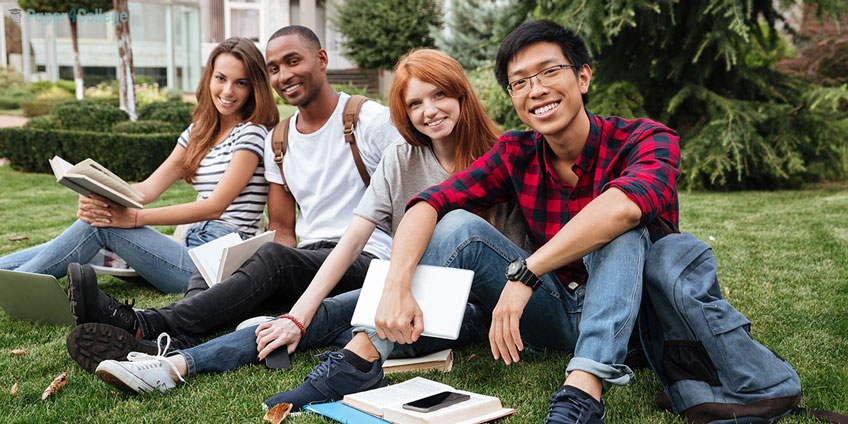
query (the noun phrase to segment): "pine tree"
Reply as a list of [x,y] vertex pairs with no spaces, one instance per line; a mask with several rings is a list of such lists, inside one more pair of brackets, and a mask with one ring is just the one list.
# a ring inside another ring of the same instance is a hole
[[498,47],[498,42],[494,38],[503,15],[505,8],[499,6],[497,0],[457,0],[453,2],[448,25],[449,30],[436,35],[436,45],[443,51],[461,63],[464,68],[471,70],[489,64],[494,60]]

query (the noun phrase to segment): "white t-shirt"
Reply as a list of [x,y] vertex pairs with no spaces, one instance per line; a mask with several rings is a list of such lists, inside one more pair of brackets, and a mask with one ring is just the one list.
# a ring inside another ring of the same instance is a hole
[[[365,191],[365,186],[355,165],[349,145],[344,141],[342,113],[349,95],[341,93],[333,114],[319,130],[309,134],[300,134],[295,124],[300,112],[295,113],[289,126],[288,143],[283,162],[283,168],[289,188],[300,207],[295,229],[301,246],[322,241],[339,241],[353,216],[353,211]],[[369,175],[374,172],[385,150],[390,146],[404,141],[390,120],[388,108],[372,101],[368,101],[363,104],[354,132],[358,149]],[[383,231],[374,231],[364,249],[380,258],[388,258],[391,250],[391,237]],[[273,130],[265,138],[265,176],[269,183],[283,184],[278,165],[274,162],[272,144]]]
[[[255,234],[266,204],[268,189],[268,184],[264,177],[263,161],[263,145],[267,132],[264,126],[247,123],[240,123],[233,128],[227,138],[215,145],[203,159],[192,180],[192,185],[198,193],[197,200],[208,199],[223,175],[236,151],[247,150],[258,156],[260,160],[253,174],[245,187],[216,221],[220,221],[230,224],[245,233],[251,235]],[[192,123],[180,136],[177,144],[186,149],[193,127]]]

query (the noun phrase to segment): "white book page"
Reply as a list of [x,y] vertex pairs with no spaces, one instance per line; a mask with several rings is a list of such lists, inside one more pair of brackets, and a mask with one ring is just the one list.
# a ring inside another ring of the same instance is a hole
[[143,201],[143,195],[139,192],[131,187],[128,183],[95,161],[89,158],[79,163],[66,172],[87,177],[137,202]]
[[250,238],[233,245],[224,248],[221,258],[221,264],[216,275],[216,283],[224,280],[230,276],[249,258],[256,252],[261,245],[267,242],[273,242],[275,234],[275,229]]
[[[440,423],[449,422],[453,423],[465,420],[474,420],[483,415],[488,414],[494,411],[499,411],[503,408],[498,398],[464,391],[456,391],[456,392],[470,395],[468,400],[438,410],[425,413],[403,409],[401,405],[391,406],[384,408],[384,419],[393,422],[408,422],[413,421],[433,423]],[[412,420],[403,418],[409,416]]]
[[446,362],[450,356],[452,351],[451,349],[446,349],[441,351],[418,357],[390,359],[385,361],[383,365],[384,368],[402,366],[421,363],[436,362]]
[[217,277],[223,254],[225,248],[241,242],[241,238],[237,233],[233,232],[207,243],[189,250],[189,254],[196,267],[210,287],[220,282],[214,279]]
[[382,416],[384,409],[395,405],[399,408],[402,404],[444,391],[454,391],[452,387],[420,377],[416,377],[404,382],[376,389],[344,396],[343,402],[358,409],[375,415]]
[[57,156],[54,156],[49,162],[54,173],[58,180],[74,166],[72,164]]

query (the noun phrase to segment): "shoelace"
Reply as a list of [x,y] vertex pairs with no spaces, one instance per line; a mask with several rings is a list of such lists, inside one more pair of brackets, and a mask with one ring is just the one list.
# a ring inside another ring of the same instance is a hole
[[[110,299],[108,307],[112,312],[111,317],[114,318],[117,316],[125,322],[129,323],[130,321],[126,314],[127,314],[126,309],[129,309],[130,313],[132,313],[135,302],[135,298],[130,299],[132,300],[125,299],[123,303],[122,303],[117,299],[109,295]],[[138,325],[137,321],[135,321],[133,326],[133,330],[136,330]]]
[[[147,369],[161,366],[161,364],[167,364],[182,383],[186,382],[182,377],[174,364],[167,360],[166,355],[171,343],[171,338],[167,333],[163,332],[157,338],[157,354],[154,356],[140,352],[130,352],[127,357],[129,362],[134,362],[139,369]],[[165,344],[164,349],[162,346],[164,338]]]
[[325,373],[329,375],[330,367],[335,363],[343,361],[343,354],[340,352],[332,352],[328,351],[320,354],[318,356],[321,362],[307,375],[307,379],[314,379],[318,378]]
[[[565,422],[576,422],[582,417],[586,410],[591,409],[592,404],[588,400],[576,398],[567,393],[557,393],[549,407],[546,418],[546,422],[551,419],[565,420]],[[570,408],[559,402],[567,402],[575,406]]]

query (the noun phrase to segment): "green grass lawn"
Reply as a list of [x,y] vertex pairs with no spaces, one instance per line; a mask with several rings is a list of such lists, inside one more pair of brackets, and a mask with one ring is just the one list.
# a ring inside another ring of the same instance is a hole
[[[816,186],[800,191],[681,194],[681,227],[711,244],[718,261],[720,282],[729,290],[729,300],[753,322],[752,332],[755,338],[787,359],[802,378],[804,407],[848,412],[848,187],[845,183]],[[170,393],[138,397],[118,393],[81,369],[66,353],[65,340],[70,328],[15,321],[0,311],[0,422],[262,422],[260,402],[275,393],[295,387],[318,361],[312,354],[294,354],[291,371],[269,370],[261,366],[247,367],[221,375],[197,377]],[[521,362],[508,367],[491,359],[487,344],[457,351],[454,369],[449,373],[430,372],[424,376],[456,387],[500,397],[505,405],[519,410],[504,423],[537,423],[543,419],[550,397],[562,383],[568,356],[554,353],[523,353]],[[73,222],[77,195],[56,183],[53,176],[13,172],[8,166],[0,168],[0,255],[49,240]],[[608,423],[685,423],[681,418],[658,410],[653,401],[661,386],[650,370],[640,368],[630,386],[613,388],[605,397]],[[136,298],[139,306],[162,306],[180,297],[161,295],[152,289],[101,276],[101,288],[119,298]],[[169,191],[151,207],[193,200],[193,189],[182,183]],[[53,378],[69,370],[68,384],[53,400],[41,401],[41,393]],[[286,422],[314,423],[326,421],[313,415],[301,415]],[[389,382],[400,382],[413,374],[390,375]],[[810,419],[791,417],[785,423],[815,423]],[[23,357],[8,354],[16,348],[27,350]],[[13,242],[8,239],[24,235],[30,240]],[[16,395],[8,395],[15,382],[20,387]]]

